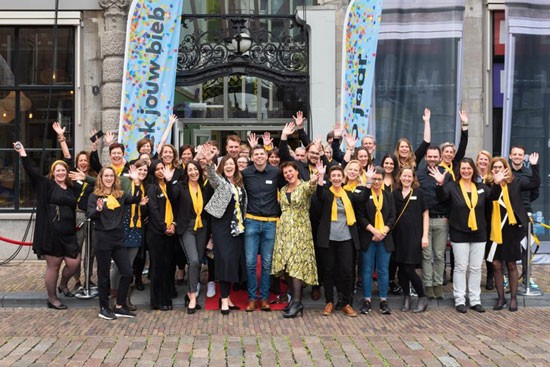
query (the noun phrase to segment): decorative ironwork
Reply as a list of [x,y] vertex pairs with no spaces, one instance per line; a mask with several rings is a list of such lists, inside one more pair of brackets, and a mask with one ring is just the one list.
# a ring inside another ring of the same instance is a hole
[[240,15],[205,15],[183,16],[182,21],[183,30],[178,53],[177,76],[179,85],[191,85],[215,78],[228,75],[252,75],[277,82],[290,83],[302,83],[308,80],[308,34],[305,25],[292,16],[253,16]]

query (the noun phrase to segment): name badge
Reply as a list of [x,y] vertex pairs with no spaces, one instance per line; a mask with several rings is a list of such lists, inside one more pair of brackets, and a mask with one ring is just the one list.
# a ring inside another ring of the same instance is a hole
[[273,184],[272,180],[266,180],[266,184],[270,185]]
[[123,175],[121,176],[127,177],[131,176],[128,174],[130,173],[123,173]]
[[417,196],[412,196],[411,195],[410,200],[417,200]]
[[361,192],[361,190],[356,189],[355,188],[354,193],[360,194]]
[[478,194],[480,194],[484,192],[484,189],[480,189],[476,192],[478,192]]
[[164,197],[164,193],[163,195],[162,193],[157,196],[159,198],[163,198]]
[[372,200],[373,198],[372,194],[371,196],[370,194],[369,199]]

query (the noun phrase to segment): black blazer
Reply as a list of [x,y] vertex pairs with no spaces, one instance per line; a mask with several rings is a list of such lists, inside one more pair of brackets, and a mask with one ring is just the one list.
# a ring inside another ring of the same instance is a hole
[[[321,207],[320,220],[316,235],[317,235],[317,246],[321,248],[329,248],[329,240],[331,224],[332,205],[334,197],[334,195],[327,187],[321,186],[317,186],[316,195],[319,203]],[[352,226],[348,226],[355,248],[360,250],[360,241],[356,222]],[[350,200],[355,207],[356,198],[350,191],[346,191]]]
[[[191,219],[195,218],[196,216],[193,206],[191,196],[187,182],[181,182],[173,180],[171,182],[167,182],[167,193],[173,209],[176,223],[176,233],[181,236],[185,231]],[[209,200],[212,195],[212,187],[208,184],[200,184],[199,186],[201,190],[203,198],[203,207],[202,216],[203,226],[207,228],[208,220],[208,214],[204,209]]]
[[[363,192],[363,197],[357,208],[356,215],[359,227],[360,228],[359,233],[361,245],[361,250],[367,250],[372,240],[373,234],[366,229],[369,224],[374,225],[376,209],[372,197],[372,193],[370,189],[365,189]],[[389,226],[390,230],[393,226],[396,218],[395,207],[392,193],[386,190],[382,190],[383,198],[382,214],[385,226]],[[391,230],[384,239],[384,243],[386,250],[390,252],[394,251],[394,244]]]
[[486,184],[472,182],[476,187],[478,194],[478,202],[475,209],[478,230],[474,232],[469,228],[468,224],[469,210],[467,207],[458,182],[451,181],[441,186],[437,185],[436,190],[437,199],[440,201],[450,200],[450,205],[449,226],[463,233],[477,233],[479,231],[486,232],[487,230],[487,225],[488,207],[487,203],[490,199],[490,189]]
[[[148,212],[148,225],[147,229],[148,231],[158,235],[164,235],[167,228],[165,221],[166,204],[168,199],[162,192],[157,182],[149,185],[146,190],[149,200],[147,204]],[[174,218],[175,221],[175,215]]]

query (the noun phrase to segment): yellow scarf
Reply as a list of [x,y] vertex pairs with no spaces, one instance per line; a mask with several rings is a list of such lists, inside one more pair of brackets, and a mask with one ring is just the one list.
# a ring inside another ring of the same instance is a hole
[[108,209],[113,210],[114,210],[120,207],[120,204],[118,200],[111,194],[107,196],[107,200],[106,204]]
[[[502,244],[503,241],[502,236],[502,221],[501,216],[500,205],[498,200],[493,201],[493,208],[491,220],[491,229],[490,240],[495,242],[498,244]],[[507,213],[508,217],[508,221],[510,225],[516,225],[517,223],[510,200],[507,184],[504,184],[501,186],[502,190],[502,197]]]
[[371,192],[371,194],[376,210],[374,227],[378,230],[380,231],[384,230],[384,225],[385,227],[383,216],[381,211],[383,206],[383,194],[381,191],[380,196],[378,196],[373,192]]
[[166,199],[165,214],[164,221],[166,225],[167,229],[174,221],[173,211],[172,208],[171,203],[168,197],[166,189],[166,184],[165,182],[161,182],[160,184],[159,182],[159,187],[162,193]]
[[459,183],[460,188],[467,207],[470,209],[468,220],[468,227],[473,231],[478,231],[475,209],[478,201],[478,197],[477,188],[473,182],[471,184],[472,189],[471,192],[471,201],[468,195],[464,184],[462,180],[460,180]]
[[336,198],[340,198],[344,206],[347,224],[348,226],[352,226],[356,221],[355,214],[351,203],[345,190],[341,188],[338,192],[333,188],[335,187],[330,187],[330,191],[333,193],[334,197],[332,204],[331,221],[337,221],[337,202]]
[[231,231],[233,236],[238,235],[244,233],[245,228],[242,213],[241,211],[240,190],[236,185],[230,184],[231,185],[231,189],[234,197],[235,203],[235,207],[234,211],[236,222],[237,227],[235,231],[233,230]]
[[[141,209],[139,203],[137,204],[132,204],[131,207],[130,228],[140,228],[142,227],[141,216]],[[136,194],[135,193],[135,185],[132,185],[132,195]],[[142,184],[140,184],[140,189],[142,193],[144,192],[144,188]],[[137,219],[135,219],[136,217],[136,211],[137,213]]]
[[196,219],[194,227],[194,232],[198,229],[203,227],[202,220],[201,216],[203,208],[203,201],[202,192],[199,186],[195,192],[190,183],[188,183],[189,190],[192,201],[193,207],[196,214]]
[[346,190],[353,192],[356,188],[358,185],[358,183],[356,182],[348,182],[342,187]]
[[114,170],[116,174],[116,175],[120,177],[122,174],[124,168],[124,164],[119,166],[115,166],[113,163],[111,166]]
[[440,164],[440,166],[444,168],[452,177],[453,182],[456,181],[456,177],[454,172],[452,162],[451,162],[450,166],[446,164],[446,163],[442,161]]

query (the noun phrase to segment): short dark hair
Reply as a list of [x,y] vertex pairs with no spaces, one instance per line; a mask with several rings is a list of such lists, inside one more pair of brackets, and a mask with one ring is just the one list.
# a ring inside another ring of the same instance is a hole
[[334,165],[330,167],[328,171],[328,173],[329,177],[331,173],[335,171],[340,171],[345,178],[345,173],[343,167],[339,165]]
[[111,153],[113,149],[120,148],[122,151],[122,153],[125,153],[125,148],[123,144],[116,142],[109,146],[109,153]]
[[511,153],[513,149],[519,149],[523,150],[524,154],[527,152],[525,147],[521,145],[513,145],[510,149],[510,153]]
[[426,149],[426,153],[429,150],[437,150],[440,156],[441,156],[441,150],[439,146],[435,145],[431,145]]
[[298,165],[297,165],[296,161],[284,161],[280,166],[281,173],[283,169],[287,167],[292,167],[296,170],[299,171]]

